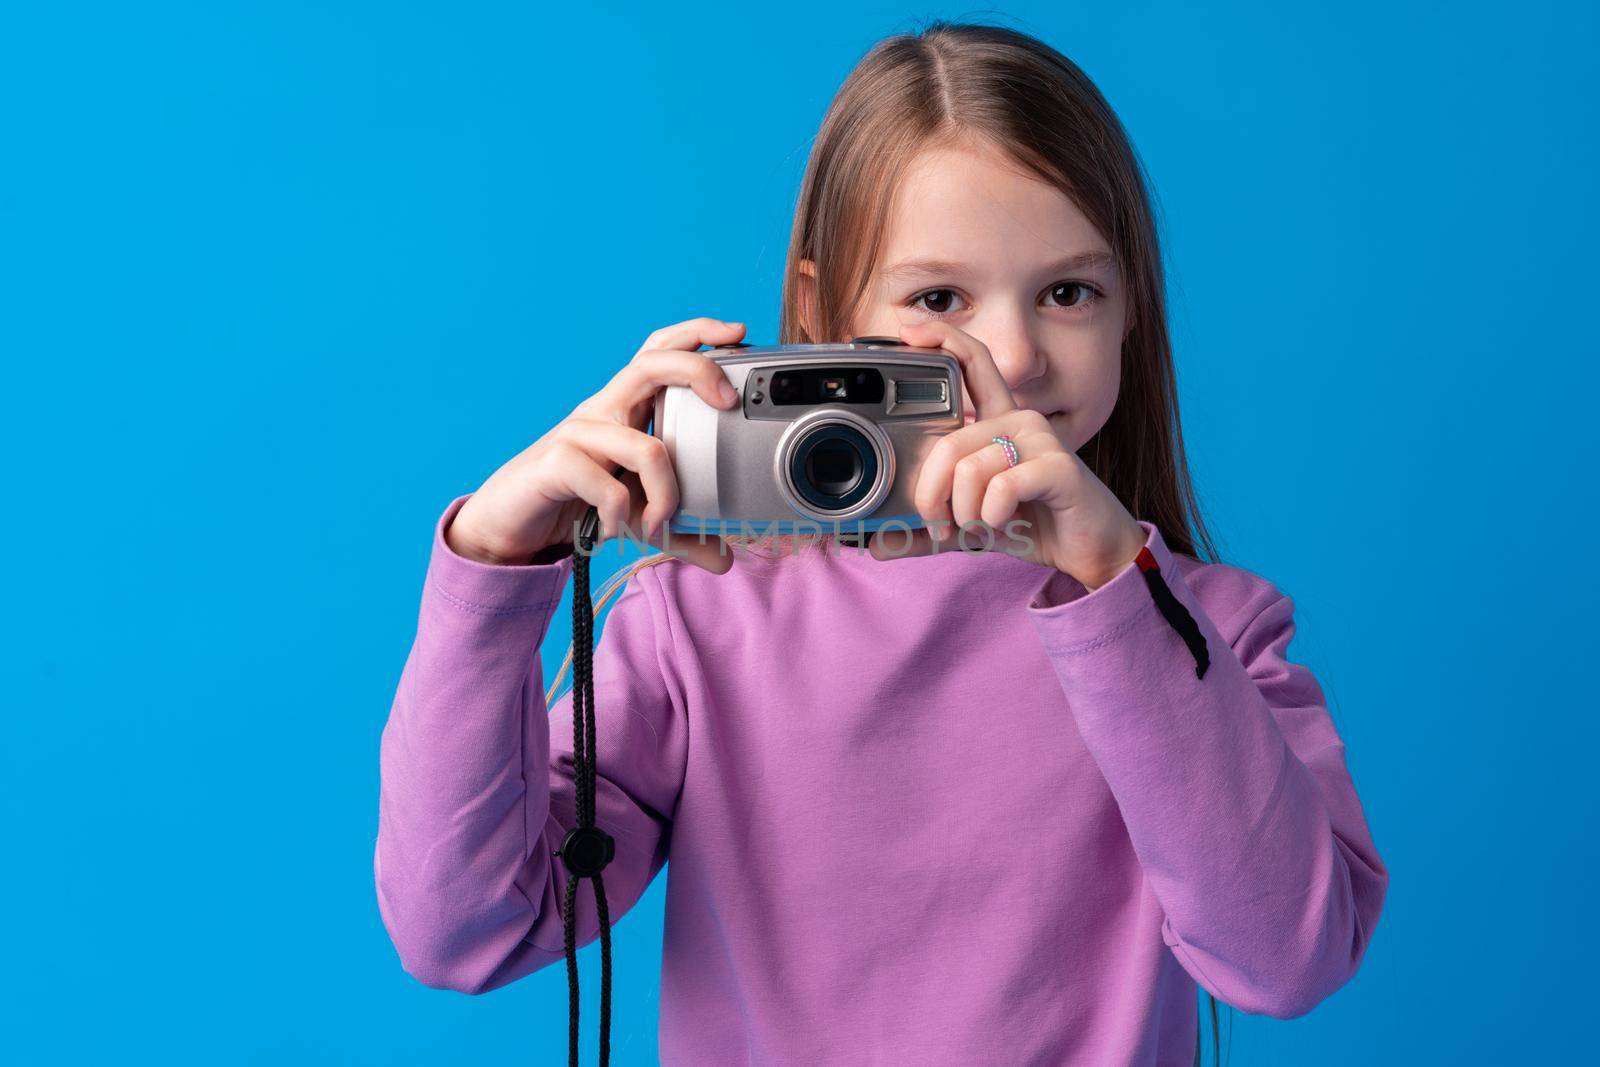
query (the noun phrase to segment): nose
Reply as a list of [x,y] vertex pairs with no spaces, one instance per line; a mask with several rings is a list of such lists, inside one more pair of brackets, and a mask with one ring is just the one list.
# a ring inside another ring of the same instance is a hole
[[1042,376],[1048,364],[1044,353],[1029,329],[1020,324],[1012,324],[990,334],[985,342],[1008,387],[1014,392]]

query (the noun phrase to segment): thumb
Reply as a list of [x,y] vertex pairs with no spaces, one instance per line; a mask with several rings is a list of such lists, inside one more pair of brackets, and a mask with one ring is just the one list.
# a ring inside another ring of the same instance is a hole
[[725,574],[733,566],[732,554],[720,535],[709,533],[702,536],[696,533],[674,531],[664,526],[652,533],[647,543],[662,550],[665,554],[681,559],[713,574]]
[[879,530],[872,534],[869,545],[870,554],[876,560],[887,560],[933,555],[935,548],[928,530],[924,527],[909,530],[901,528]]

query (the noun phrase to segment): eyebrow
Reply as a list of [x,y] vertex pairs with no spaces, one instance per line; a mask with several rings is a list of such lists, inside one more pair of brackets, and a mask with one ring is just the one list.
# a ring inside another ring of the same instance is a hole
[[[969,268],[964,264],[947,260],[922,259],[904,261],[885,268],[880,274],[885,278],[931,275],[953,275],[962,273]],[[1051,273],[1081,269],[1089,267],[1104,267],[1117,268],[1118,258],[1109,251],[1095,250],[1068,256],[1047,266],[1044,270]]]

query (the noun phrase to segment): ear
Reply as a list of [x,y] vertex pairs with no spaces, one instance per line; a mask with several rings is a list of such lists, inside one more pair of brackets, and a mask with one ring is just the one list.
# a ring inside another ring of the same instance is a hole
[[817,288],[816,269],[813,260],[801,258],[798,262],[797,287],[799,303],[797,315],[803,325],[808,338],[815,341],[818,335],[815,326],[816,322]]

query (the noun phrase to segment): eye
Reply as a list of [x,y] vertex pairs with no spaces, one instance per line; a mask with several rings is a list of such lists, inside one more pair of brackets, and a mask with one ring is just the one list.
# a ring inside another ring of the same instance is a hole
[[[1045,294],[1058,301],[1057,305],[1067,312],[1079,312],[1105,296],[1094,286],[1083,282],[1066,281],[1056,283]],[[956,310],[949,306],[951,299],[963,299],[951,289],[943,288],[923,291],[910,299],[905,306],[921,311],[934,318],[941,318],[951,314]],[[1073,301],[1070,296],[1073,290],[1081,291],[1081,295]]]
[[942,308],[927,306],[919,306],[922,300],[933,300],[936,296],[944,295],[946,299],[935,303],[947,303],[949,297],[957,296],[952,289],[935,289],[926,291],[914,297],[909,301],[907,306],[924,311],[934,317],[942,317],[952,312],[948,307]]
[[1070,310],[1082,309],[1104,296],[1098,289],[1088,283],[1074,282],[1061,282],[1053,286],[1049,292],[1052,297],[1056,297],[1059,293],[1081,290],[1086,294],[1073,303],[1059,305]]

